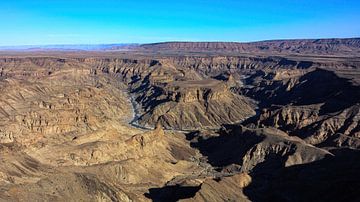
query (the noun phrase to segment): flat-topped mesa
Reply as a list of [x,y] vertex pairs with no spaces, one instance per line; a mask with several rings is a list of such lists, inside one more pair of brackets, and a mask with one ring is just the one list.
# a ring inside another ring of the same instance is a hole
[[149,81],[151,85],[160,85],[168,83],[174,81],[174,79],[172,75],[164,71],[159,71],[157,72],[152,72],[149,76]]
[[226,99],[226,98],[230,92],[227,86],[226,82],[224,82],[213,80],[204,80],[202,81],[195,81],[177,82],[166,87],[165,91],[169,100],[177,102],[189,103],[192,102],[204,102],[212,100],[217,100]]
[[153,126],[160,120],[165,128],[170,129],[190,130],[202,128],[218,128],[221,124],[238,122],[243,120],[246,118],[255,114],[248,101],[245,97],[232,93],[226,81],[211,79],[202,79],[204,80],[178,81],[172,82],[162,86],[157,86],[157,90],[151,89],[146,92],[148,97],[152,98],[152,100],[145,100],[149,103],[162,103],[155,105],[150,105],[149,109],[139,118],[139,123],[145,126]]
[[183,51],[211,52],[222,53],[259,53],[266,54],[273,53],[280,54],[278,53],[287,54],[297,54],[301,53],[305,55],[307,54],[342,55],[350,54],[353,55],[358,55],[360,47],[360,39],[358,38],[338,39],[334,38],[332,39],[307,39],[285,40],[273,40],[254,42],[243,43],[233,42],[171,42],[147,44],[140,45],[142,49],[149,51],[174,51],[178,52]]
[[196,88],[185,91],[175,92],[176,93],[170,96],[173,101],[186,103],[195,102],[200,102],[198,101],[204,102],[212,100],[219,100],[224,99],[227,97],[228,89],[224,88],[224,90],[223,91],[216,89],[209,89]]
[[149,80],[151,85],[162,85],[167,83],[168,82],[172,82],[173,80],[173,78],[172,77],[164,76],[156,76],[158,77],[153,77],[150,79]]

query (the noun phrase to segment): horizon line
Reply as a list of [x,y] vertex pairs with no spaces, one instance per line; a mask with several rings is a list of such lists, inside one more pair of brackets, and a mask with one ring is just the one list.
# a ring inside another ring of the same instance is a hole
[[282,41],[286,41],[307,40],[322,40],[339,39],[343,40],[350,39],[360,39],[360,36],[355,36],[353,37],[331,37],[325,38],[327,37],[321,38],[281,38],[267,39],[261,40],[239,41],[231,41],[223,40],[225,41],[218,40],[212,41],[190,40],[172,40],[166,41],[148,42],[144,43],[132,42],[126,42],[92,43],[65,43],[43,44],[34,44],[14,45],[0,45],[0,49],[4,50],[6,48],[37,48],[53,46],[115,46],[124,45],[122,46],[131,45],[140,45],[151,44],[172,43],[241,43],[254,43],[261,42]]

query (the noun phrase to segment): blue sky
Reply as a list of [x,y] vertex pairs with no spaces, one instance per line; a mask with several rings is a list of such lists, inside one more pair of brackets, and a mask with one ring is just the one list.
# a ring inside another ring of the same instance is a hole
[[133,43],[144,43],[166,41],[253,41],[271,39],[309,38],[354,37],[360,37],[360,0],[251,0],[246,1],[236,0],[180,0],[176,1],[166,0],[66,0],[0,0],[0,9],[1,28],[0,35],[0,46],[13,45],[77,44]]

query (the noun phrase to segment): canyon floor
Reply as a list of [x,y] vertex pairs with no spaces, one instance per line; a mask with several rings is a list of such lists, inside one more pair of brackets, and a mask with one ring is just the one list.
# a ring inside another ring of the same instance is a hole
[[325,40],[272,41],[243,44],[237,43],[184,43],[178,42],[140,45],[126,51],[115,50],[101,51],[63,51],[47,50],[10,52],[0,50],[0,201],[355,201],[360,201],[360,78],[360,39],[329,39]]

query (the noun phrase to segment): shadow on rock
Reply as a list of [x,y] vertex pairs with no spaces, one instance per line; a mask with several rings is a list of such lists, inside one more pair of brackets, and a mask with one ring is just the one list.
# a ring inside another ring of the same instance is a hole
[[158,202],[173,202],[177,201],[181,199],[191,198],[195,196],[196,193],[200,190],[201,186],[189,186],[173,185],[171,186],[167,186],[160,188],[153,188],[149,189],[149,193],[144,193],[145,196],[153,201]]
[[242,159],[246,152],[250,149],[256,144],[261,142],[265,137],[253,135],[250,131],[242,131],[241,127],[238,126],[226,125],[223,129],[217,133],[217,136],[211,136],[207,137],[202,135],[201,136],[193,132],[187,135],[187,139],[192,139],[191,146],[198,149],[202,155],[207,157],[208,163],[215,167],[227,166],[233,164],[242,165]]
[[[319,68],[300,77],[294,86],[289,89],[288,83],[284,83],[283,81],[274,81],[270,85],[265,82],[259,84],[261,88],[253,88],[256,90],[251,90],[247,92],[244,92],[244,94],[257,100],[260,102],[260,108],[265,107],[269,107],[272,105],[287,105],[290,103],[297,106],[306,105],[319,104],[324,103],[320,111],[320,115],[339,111],[347,108],[358,102],[360,98],[360,93],[357,86],[354,86],[349,79],[340,77],[332,71],[325,70]],[[258,74],[254,77],[259,76],[265,78],[265,74]],[[317,90],[313,90],[315,85]],[[253,82],[251,79],[249,82]]]
[[[253,201],[320,201],[360,201],[360,197],[358,194],[360,191],[360,151],[345,149],[332,151],[336,156],[328,156],[321,160],[315,162],[276,169],[269,169],[265,164],[260,164],[254,169],[252,175],[253,183],[244,189],[244,193]],[[278,162],[278,159],[266,160],[269,164],[269,161]]]

